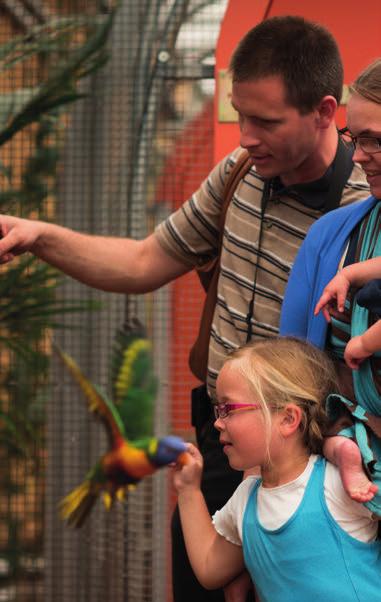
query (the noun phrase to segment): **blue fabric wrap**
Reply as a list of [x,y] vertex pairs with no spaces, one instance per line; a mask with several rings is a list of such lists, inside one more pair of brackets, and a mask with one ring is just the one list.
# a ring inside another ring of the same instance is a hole
[[295,336],[308,340],[321,348],[325,348],[327,329],[327,324],[321,312],[318,316],[313,316],[314,308],[322,293],[324,288],[337,272],[338,266],[351,232],[367,213],[373,208],[377,201],[373,196],[368,199],[328,213],[313,224],[300,248],[290,275],[281,312],[280,325],[280,334]]
[[[351,232],[369,211],[376,208],[372,213],[376,219],[378,200],[370,196],[369,199],[329,213],[317,221],[311,228],[298,254],[289,279],[281,314],[280,331],[281,335],[291,335],[306,339],[321,348],[325,348],[327,333],[327,324],[321,312],[317,317],[313,315],[314,309],[326,285],[336,273]],[[353,428],[343,430],[340,434],[355,439],[359,445],[363,459],[366,464],[373,460],[369,466],[373,481],[379,488],[377,496],[365,505],[377,514],[381,516],[381,441],[371,432],[366,430],[359,410]],[[358,371],[353,371],[356,402],[363,408],[376,415],[381,415],[380,399],[374,383],[369,362],[365,360]],[[368,310],[355,303],[354,318],[352,313],[351,337],[367,329]],[[377,238],[374,254],[381,255],[381,237]],[[364,244],[361,256],[363,260],[369,252],[369,244]]]

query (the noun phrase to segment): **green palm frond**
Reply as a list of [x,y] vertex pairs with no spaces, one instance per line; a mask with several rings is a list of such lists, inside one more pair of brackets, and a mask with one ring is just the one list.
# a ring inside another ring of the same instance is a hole
[[[41,85],[21,91],[15,91],[13,98],[9,93],[0,103],[0,114],[4,121],[0,122],[0,146],[4,144],[18,132],[30,124],[38,121],[42,116],[77,100],[84,95],[78,88],[79,81],[104,65],[108,57],[106,43],[114,18],[114,10],[109,15],[100,17],[80,17],[54,20],[45,25],[37,27],[30,31],[27,36],[16,38],[0,47],[0,72],[13,68],[18,63],[29,59],[36,55],[45,55],[50,58],[50,73]],[[75,44],[75,40],[81,32],[85,33],[87,41]]]
[[0,273],[0,348],[7,348],[26,362],[35,361],[36,355],[42,354],[36,347],[36,341],[40,340],[46,328],[56,328],[65,327],[59,317],[67,313],[88,311],[100,308],[97,302],[61,299],[57,293],[57,284],[63,276],[58,271],[34,257],[25,255],[16,263],[11,264]]
[[[61,119],[64,109],[83,96],[79,81],[102,66],[107,58],[106,43],[114,17],[113,12],[106,16],[77,16],[70,18],[59,17],[29,31],[27,36],[14,37],[0,47],[0,73],[8,72],[22,64],[26,72],[29,65],[39,66],[39,84],[26,86],[0,96],[0,147],[33,123],[38,126],[28,130],[29,139],[28,153],[22,157],[22,172],[5,163],[5,158],[0,164],[1,187],[0,196],[0,211],[28,217],[33,210],[43,219],[47,199],[51,200],[56,193],[57,169],[60,147],[65,129],[65,121]],[[25,255],[0,271],[0,350],[7,360],[2,367],[0,410],[0,437],[11,453],[27,452],[28,445],[33,445],[43,432],[43,414],[35,411],[38,403],[44,404],[44,397],[48,380],[49,348],[44,344],[46,329],[69,328],[63,322],[64,314],[99,309],[98,303],[73,299],[61,299],[57,289],[61,276],[57,271],[33,257]]]

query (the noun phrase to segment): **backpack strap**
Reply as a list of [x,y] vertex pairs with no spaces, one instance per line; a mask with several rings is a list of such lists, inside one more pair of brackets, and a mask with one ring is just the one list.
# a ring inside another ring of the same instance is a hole
[[220,261],[223,239],[223,235],[226,216],[227,211],[236,189],[238,185],[253,164],[247,151],[244,151],[238,158],[226,181],[223,196],[219,226],[218,256],[197,272],[203,287],[207,294],[205,300],[200,321],[197,339],[191,349],[189,357],[189,365],[192,373],[204,383],[206,380],[210,335],[214,312],[217,300],[217,290],[220,268]]
[[327,195],[325,207],[325,213],[339,207],[343,190],[349,178],[354,166],[352,158],[353,156],[353,150],[347,147],[339,135],[337,152],[333,166],[333,172],[331,178],[331,183]]

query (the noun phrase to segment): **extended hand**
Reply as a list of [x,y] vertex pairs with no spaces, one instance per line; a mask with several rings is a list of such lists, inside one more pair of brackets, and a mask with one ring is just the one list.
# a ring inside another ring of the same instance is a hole
[[44,227],[44,222],[34,221],[6,215],[0,215],[0,228],[2,236],[0,240],[0,263],[6,263],[10,261],[16,256],[32,249],[39,237]]

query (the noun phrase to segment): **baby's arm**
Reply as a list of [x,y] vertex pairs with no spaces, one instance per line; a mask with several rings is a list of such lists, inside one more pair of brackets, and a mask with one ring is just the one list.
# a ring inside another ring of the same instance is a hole
[[228,541],[215,530],[202,493],[200,488],[202,469],[202,457],[196,447],[189,444],[190,461],[184,466],[176,466],[173,481],[178,494],[178,503],[183,532],[187,551],[190,562],[197,578],[206,589],[213,589],[223,587],[243,571],[244,567],[242,548]]
[[352,338],[347,344],[345,349],[344,358],[348,366],[352,369],[357,370],[362,361],[369,357],[377,351],[381,349],[381,320],[379,320],[361,335]]
[[333,301],[336,299],[337,308],[341,313],[344,309],[344,304],[349,288],[352,286],[357,288],[362,286],[370,280],[381,277],[381,257],[377,257],[369,260],[352,264],[345,267],[327,284],[315,308],[314,313],[316,316],[321,309],[327,321],[330,321],[329,308]]

